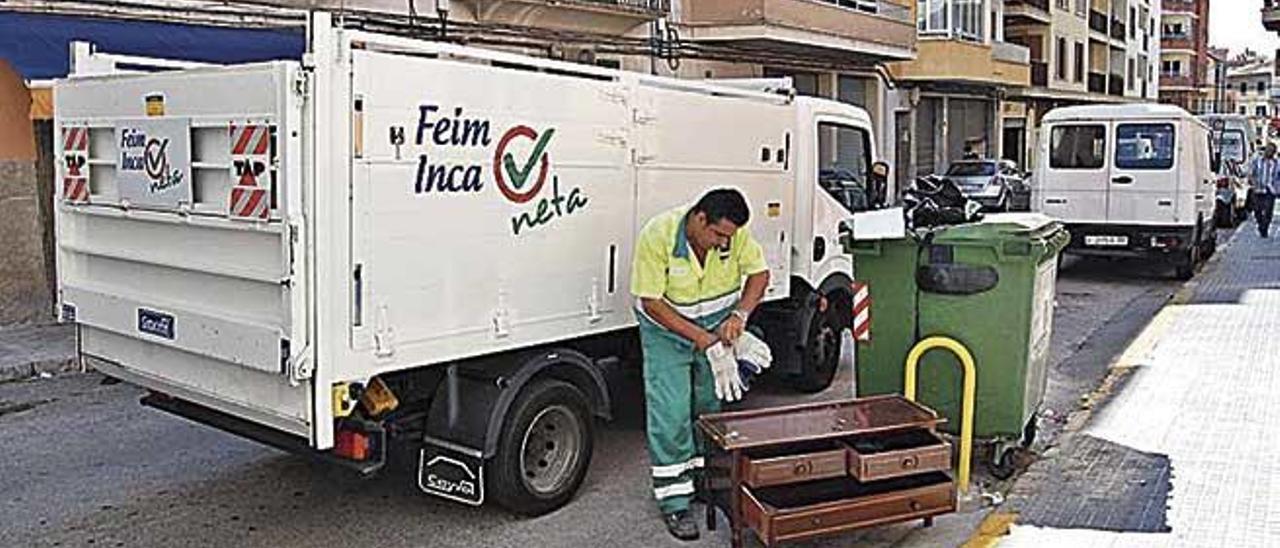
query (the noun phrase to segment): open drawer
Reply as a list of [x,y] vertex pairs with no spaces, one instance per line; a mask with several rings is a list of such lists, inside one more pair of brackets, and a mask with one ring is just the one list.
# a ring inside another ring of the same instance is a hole
[[841,441],[835,439],[810,441],[787,445],[756,449],[745,452],[742,467],[743,483],[753,487],[763,487],[842,477],[848,473],[847,466],[848,462],[847,449]]
[[931,472],[948,471],[951,467],[951,446],[929,429],[915,429],[889,435],[859,438],[844,441],[848,449],[848,466],[850,475],[864,482],[869,482]]
[[743,516],[745,524],[756,532],[766,545],[890,523],[930,517],[951,512],[955,510],[955,486],[946,473],[936,472],[872,483],[863,483],[847,477],[810,483],[801,488],[782,486],[754,489],[743,487]]

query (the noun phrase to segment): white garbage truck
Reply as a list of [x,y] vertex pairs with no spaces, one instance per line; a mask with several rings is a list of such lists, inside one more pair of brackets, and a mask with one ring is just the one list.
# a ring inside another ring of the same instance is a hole
[[807,391],[830,384],[844,331],[852,322],[852,262],[841,243],[862,223],[902,215],[888,209],[853,215],[883,205],[886,164],[877,162],[871,122],[864,110],[840,103],[736,86],[672,79],[344,28],[326,12],[311,15],[307,52],[298,59],[219,67],[122,57],[74,44],[73,74],[55,85],[58,308],[62,321],[78,323],[80,353],[99,372],[148,389],[142,403],[272,445],[373,473],[394,449],[409,448],[422,490],[469,504],[491,499],[518,512],[538,515],[570,500],[590,463],[594,421],[609,418],[619,373],[640,366],[629,277],[635,235],[648,218],[720,186],[741,189],[753,209],[749,228],[764,247],[772,280],[764,307],[752,318],[778,356],[773,372]]

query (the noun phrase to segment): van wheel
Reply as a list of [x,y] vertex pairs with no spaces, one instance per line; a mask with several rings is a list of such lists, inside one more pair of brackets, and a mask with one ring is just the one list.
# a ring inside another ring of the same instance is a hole
[[491,472],[486,479],[486,487],[497,503],[515,513],[530,516],[545,514],[566,504],[574,495],[585,477],[593,453],[593,426],[587,399],[574,385],[554,379],[544,379],[532,383],[523,389],[511,407],[499,438],[497,453],[490,463]]
[[827,295],[827,306],[825,311],[820,311],[815,305],[801,356],[800,372],[787,380],[797,390],[807,393],[814,393],[826,389],[833,381],[839,365],[842,339],[844,330],[852,327],[851,297],[838,290]]
[[1199,223],[1197,223],[1197,228],[1192,241],[1184,255],[1175,265],[1175,275],[1177,279],[1184,280],[1189,280],[1194,276],[1196,268],[1200,262],[1204,243],[1201,238],[1200,234]]

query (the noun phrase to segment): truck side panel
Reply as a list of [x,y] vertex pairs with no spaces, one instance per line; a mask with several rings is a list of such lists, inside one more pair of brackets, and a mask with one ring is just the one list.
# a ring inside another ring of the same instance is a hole
[[621,328],[634,322],[626,299],[625,273],[629,267],[633,220],[633,179],[627,143],[629,114],[623,86],[617,82],[477,64],[354,50],[354,98],[361,104],[358,157],[354,159],[353,272],[359,272],[358,294],[353,296],[352,346],[366,362],[347,364],[351,376],[508,350]]

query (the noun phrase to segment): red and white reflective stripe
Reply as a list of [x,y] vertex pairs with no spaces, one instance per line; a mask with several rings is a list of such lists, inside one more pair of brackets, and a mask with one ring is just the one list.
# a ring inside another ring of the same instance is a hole
[[62,191],[63,200],[69,203],[87,203],[90,198],[88,171],[89,128],[85,127],[63,127],[62,134],[64,167]]
[[242,155],[266,155],[269,150],[270,131],[268,125],[248,125],[242,126],[230,125],[230,134],[231,152],[232,156]]
[[89,201],[89,188],[87,178],[82,176],[66,176],[63,180],[62,194],[64,201],[75,203],[84,203]]
[[238,218],[267,220],[269,212],[269,199],[267,195],[267,189],[250,186],[237,185],[231,189],[231,215]]
[[853,320],[852,330],[854,339],[861,342],[871,341],[871,306],[872,302],[868,284],[863,282],[852,282],[852,290],[854,295],[852,308]]
[[88,127],[63,127],[63,133],[64,151],[69,152],[76,151],[87,152],[88,148]]
[[270,164],[270,125],[245,125],[239,126],[232,124],[229,129],[231,164],[231,173],[234,183],[229,196],[229,217],[250,220],[265,220],[269,218],[270,208],[269,184],[262,179],[269,176]]

